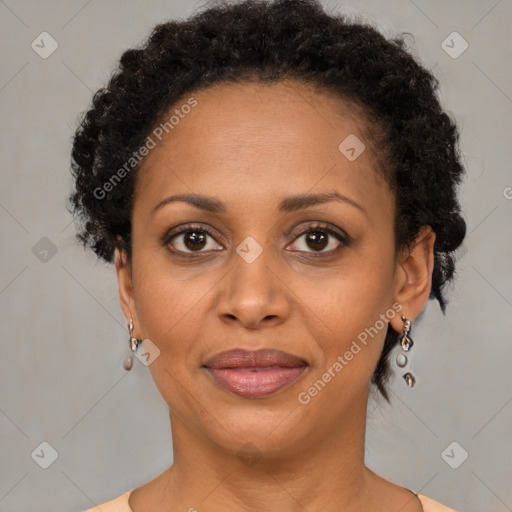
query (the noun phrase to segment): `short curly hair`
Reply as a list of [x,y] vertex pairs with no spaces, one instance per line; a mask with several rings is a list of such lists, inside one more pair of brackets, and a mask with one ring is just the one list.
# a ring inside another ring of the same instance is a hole
[[[437,97],[438,80],[407,52],[404,33],[388,39],[368,23],[339,14],[327,14],[318,0],[247,0],[236,3],[221,1],[183,21],[173,20],[156,25],[143,45],[125,51],[105,87],[94,93],[91,107],[81,118],[73,140],[71,168],[76,187],[69,197],[70,210],[78,220],[78,239],[106,262],[112,262],[116,246],[123,249],[131,261],[131,220],[137,165],[116,186],[104,187],[116,171],[126,164],[169,109],[187,94],[216,83],[254,81],[268,82],[294,78],[333,92],[340,98],[362,108],[371,139],[372,155],[380,162],[376,171],[382,173],[394,194],[396,208],[394,232],[396,248],[412,247],[422,226],[429,225],[436,234],[432,284],[429,298],[437,299],[444,315],[447,303],[443,292],[445,285],[454,278],[455,268],[454,251],[462,244],[467,229],[457,198],[457,188],[465,171],[461,163],[458,147],[459,134],[455,123],[441,107]],[[389,354],[400,336],[388,325],[384,346],[371,381],[389,403],[386,381],[390,378]]]

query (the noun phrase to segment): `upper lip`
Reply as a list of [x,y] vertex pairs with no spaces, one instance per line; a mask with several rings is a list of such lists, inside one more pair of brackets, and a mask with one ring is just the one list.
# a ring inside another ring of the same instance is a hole
[[219,353],[207,360],[203,366],[210,368],[234,368],[269,367],[273,366],[290,367],[307,366],[306,361],[299,357],[283,351],[275,349],[262,349],[250,351],[243,349],[234,349]]

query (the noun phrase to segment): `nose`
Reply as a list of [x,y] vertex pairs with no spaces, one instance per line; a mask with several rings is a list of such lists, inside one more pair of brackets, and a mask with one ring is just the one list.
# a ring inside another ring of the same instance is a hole
[[276,261],[272,261],[270,249],[265,249],[254,261],[249,262],[237,254],[234,255],[233,267],[225,278],[217,305],[218,316],[224,323],[239,324],[247,329],[259,329],[269,326],[277,326],[286,320],[290,314],[289,289],[281,276]]

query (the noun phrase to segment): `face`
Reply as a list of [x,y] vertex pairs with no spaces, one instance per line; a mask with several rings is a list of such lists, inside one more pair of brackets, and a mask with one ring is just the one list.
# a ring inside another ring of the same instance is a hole
[[[406,305],[412,318],[428,297],[431,244],[419,254],[427,254],[409,273],[406,260],[394,252],[394,197],[376,170],[359,112],[349,104],[296,82],[272,84],[219,85],[191,94],[198,103],[171,128],[149,153],[138,173],[132,219],[132,268],[118,251],[116,257],[122,307],[127,318],[134,318],[135,336],[150,340],[161,352],[148,368],[179,427],[226,450],[237,451],[249,441],[267,453],[291,453],[299,445],[306,447],[335,432],[348,432],[363,420],[370,379],[380,356],[389,320],[400,331],[399,308]],[[248,351],[270,349],[285,352],[295,358],[273,359],[276,354],[263,354],[258,371],[236,354],[207,367],[217,353],[240,349]],[[357,157],[362,147],[352,137],[353,152],[338,146],[351,134],[367,146]],[[202,203],[168,199],[183,194],[208,197]],[[415,280],[424,284],[416,287],[413,303],[408,285]],[[299,200],[307,195],[325,198],[325,202]]]

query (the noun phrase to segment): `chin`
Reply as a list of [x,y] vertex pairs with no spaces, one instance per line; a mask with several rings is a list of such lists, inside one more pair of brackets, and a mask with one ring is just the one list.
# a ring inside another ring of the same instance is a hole
[[[234,407],[231,411],[221,407],[216,408],[219,417],[223,417],[223,421],[220,425],[216,420],[205,427],[209,430],[208,435],[213,443],[218,445],[227,452],[236,454],[240,451],[255,451],[259,457],[277,458],[289,456],[297,453],[297,447],[307,445],[307,439],[311,439],[312,433],[308,431],[306,423],[295,413],[291,413],[291,407],[280,406],[277,410],[253,407]],[[210,430],[212,425],[215,430]]]

